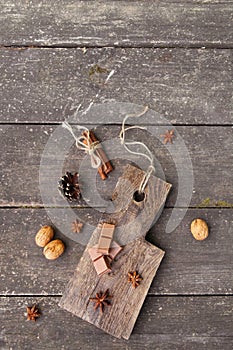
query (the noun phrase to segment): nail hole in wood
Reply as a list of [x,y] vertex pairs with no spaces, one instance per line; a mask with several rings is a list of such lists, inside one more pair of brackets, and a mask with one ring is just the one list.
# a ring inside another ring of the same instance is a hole
[[136,192],[135,190],[133,197],[134,201],[139,202],[143,201],[145,197],[145,193],[144,192],[140,192],[137,190]]

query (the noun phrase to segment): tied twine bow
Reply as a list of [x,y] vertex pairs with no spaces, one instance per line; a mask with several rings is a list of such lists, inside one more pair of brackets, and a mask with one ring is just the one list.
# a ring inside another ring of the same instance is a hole
[[70,132],[74,138],[76,143],[76,146],[78,149],[86,151],[90,156],[91,160],[91,164],[93,168],[99,168],[101,164],[101,160],[100,156],[96,154],[96,150],[102,147],[99,141],[91,142],[90,141],[90,131],[86,127],[77,125],[78,126],[76,126],[78,130],[84,130],[85,134],[78,137],[75,134],[70,124],[66,121],[62,123],[62,126]]
[[[148,159],[150,163],[144,175],[138,190],[141,194],[143,192],[148,182],[151,175],[155,170],[154,163],[154,157],[150,150],[149,149],[144,143],[137,141],[125,141],[125,132],[131,129],[139,129],[148,130],[146,129],[148,128],[136,125],[125,127],[126,122],[128,118],[135,117],[140,117],[144,115],[148,110],[148,106],[146,106],[143,110],[143,111],[138,114],[130,114],[126,115],[122,123],[122,126],[121,131],[119,135],[121,142],[121,143],[128,152],[134,154],[142,156]],[[128,147],[130,145],[138,145],[143,146],[146,151],[149,154],[133,151]]]

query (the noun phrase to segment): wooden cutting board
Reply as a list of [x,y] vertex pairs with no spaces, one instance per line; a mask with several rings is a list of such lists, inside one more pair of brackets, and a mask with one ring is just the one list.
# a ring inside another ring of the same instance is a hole
[[[100,223],[94,231],[92,236],[82,256],[74,274],[67,287],[60,302],[61,307],[100,328],[106,332],[118,338],[129,338],[141,308],[157,270],[164,255],[164,251],[146,241],[145,238],[146,234],[152,225],[156,216],[160,214],[170,189],[171,185],[160,179],[154,176],[151,176],[145,190],[145,196],[143,201],[136,201],[134,195],[138,188],[144,175],[143,171],[131,165],[126,165],[123,174],[119,179],[112,196],[113,201],[116,209],[114,213],[104,215]],[[103,222],[113,223],[117,226],[114,235],[114,240],[118,243],[123,246],[123,250],[119,253],[112,263],[112,271],[99,277],[97,274],[88,252],[89,248],[97,244],[100,236],[101,226]],[[90,298],[95,297],[96,293],[104,292],[109,289],[109,293],[112,297],[110,307],[106,307],[102,313],[94,309]],[[128,272],[138,271],[143,279],[138,287],[135,290],[128,281]]]

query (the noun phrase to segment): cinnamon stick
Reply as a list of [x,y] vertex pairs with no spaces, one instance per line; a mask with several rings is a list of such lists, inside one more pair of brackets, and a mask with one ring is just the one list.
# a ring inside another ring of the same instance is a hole
[[[99,156],[102,161],[103,170],[105,173],[106,174],[110,173],[113,169],[113,167],[107,156],[102,148],[100,148],[96,150],[97,155]],[[89,133],[91,141],[94,142],[98,142],[98,140],[95,135],[93,131],[90,131]]]
[[[98,169],[98,171],[102,180],[104,180],[107,178],[107,174],[111,172],[113,169],[113,168],[107,156],[102,148],[100,148],[96,149],[96,151],[97,156],[100,158],[102,164],[101,165]],[[89,135],[90,143],[98,142],[100,140],[98,140],[93,132],[94,131],[89,131]],[[86,131],[84,131],[83,134],[83,136],[87,137],[88,136]],[[85,139],[83,142],[86,144]]]

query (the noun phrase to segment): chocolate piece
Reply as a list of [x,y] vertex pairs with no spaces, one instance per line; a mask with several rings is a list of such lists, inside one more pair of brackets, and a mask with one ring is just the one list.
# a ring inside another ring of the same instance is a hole
[[112,238],[115,228],[115,225],[113,224],[103,223],[101,232],[101,236]]
[[109,261],[106,256],[103,256],[99,258],[93,262],[95,268],[98,275],[101,275],[106,273],[111,272],[111,270],[110,266]]
[[100,237],[100,239],[98,245],[97,252],[102,254],[104,255],[108,255],[109,253],[110,248],[111,244],[111,238],[105,237]]
[[106,223],[103,223],[99,241],[98,244],[97,251],[98,253],[102,253],[104,255],[108,255],[110,249],[114,231],[115,227],[115,225]]
[[88,250],[90,256],[92,260],[96,271],[98,275],[103,275],[101,274],[107,273],[111,271],[110,264],[110,258],[109,258],[106,256],[102,255],[102,254],[97,252],[97,246],[90,248]]
[[92,261],[94,261],[98,259],[103,256],[102,254],[97,252],[97,246],[91,248],[89,248],[88,251]]
[[[113,260],[120,252],[123,248],[117,243],[114,241],[112,241],[108,256],[110,258]],[[88,251],[92,261],[94,261],[98,259],[99,258],[104,255],[104,254],[97,252],[97,245],[96,245],[91,248],[88,249]]]
[[117,243],[114,240],[111,245],[111,247],[109,251],[109,255],[108,256],[113,260],[120,252],[123,248]]

